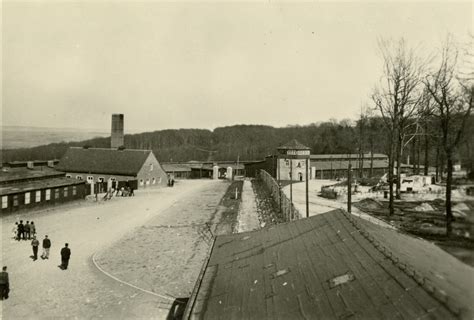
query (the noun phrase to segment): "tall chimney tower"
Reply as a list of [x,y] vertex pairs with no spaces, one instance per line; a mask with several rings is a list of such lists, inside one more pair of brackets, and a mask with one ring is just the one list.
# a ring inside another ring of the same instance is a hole
[[112,114],[112,120],[111,141],[111,148],[116,149],[124,145],[124,115],[122,114]]

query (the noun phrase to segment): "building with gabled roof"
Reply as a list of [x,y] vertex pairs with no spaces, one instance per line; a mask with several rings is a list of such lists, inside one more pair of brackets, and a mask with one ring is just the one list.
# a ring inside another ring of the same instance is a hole
[[[335,210],[324,214],[276,225],[255,231],[236,234],[217,236],[213,242],[209,258],[205,263],[186,308],[184,319],[344,319],[348,318],[367,319],[452,319],[472,315],[468,299],[458,299],[460,295],[448,288],[455,277],[451,277],[444,287],[430,280],[434,275],[412,265],[403,255],[389,249],[383,241],[373,236],[381,226],[373,225],[370,230],[359,223],[359,218],[352,216],[341,210]],[[417,254],[430,257],[431,251],[423,251],[421,244],[416,244],[410,255],[417,260]],[[472,268],[463,269],[463,277],[473,277]],[[415,238],[404,239],[408,250]],[[436,261],[439,253],[449,255],[439,248],[433,255]],[[397,232],[384,228],[383,232]],[[425,247],[433,248],[426,241]],[[470,287],[463,285],[458,283],[459,287]],[[464,294],[472,296],[472,291]],[[455,271],[461,270],[454,266]]]
[[167,175],[151,150],[118,149],[100,148],[90,148],[70,147],[60,161],[56,169],[66,172],[66,176],[75,178],[81,180],[85,180],[89,183],[97,182],[118,181],[116,182],[137,180],[139,188],[150,185],[160,185],[165,186],[167,183]]

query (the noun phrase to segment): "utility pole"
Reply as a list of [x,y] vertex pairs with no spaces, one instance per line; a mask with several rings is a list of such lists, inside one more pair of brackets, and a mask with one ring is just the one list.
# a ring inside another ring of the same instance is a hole
[[309,215],[309,195],[308,191],[309,187],[309,180],[308,176],[309,164],[309,159],[306,159],[306,216],[308,219]]
[[293,207],[292,196],[292,185],[293,181],[292,166],[292,160],[290,157],[289,161],[290,159],[290,212],[289,219],[290,221],[293,214],[293,210],[292,205]]
[[347,210],[350,214],[351,212],[351,172],[352,166],[349,162],[348,169],[348,180],[347,178],[348,183],[347,198]]

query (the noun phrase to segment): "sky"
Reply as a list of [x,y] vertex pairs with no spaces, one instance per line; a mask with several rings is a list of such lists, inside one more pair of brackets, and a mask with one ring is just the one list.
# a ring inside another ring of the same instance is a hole
[[245,2],[217,3],[205,2],[107,1],[47,1],[21,2],[3,1],[2,52],[2,125],[11,125],[68,128],[89,128],[109,130],[112,113],[125,113],[125,132],[185,128],[213,128],[237,124],[261,124],[275,126],[302,125],[334,119],[357,118],[362,106],[370,104],[370,94],[381,75],[381,59],[377,46],[377,38],[396,39],[403,37],[423,55],[438,50],[449,32],[458,40],[473,32],[472,2],[326,2],[304,3]]

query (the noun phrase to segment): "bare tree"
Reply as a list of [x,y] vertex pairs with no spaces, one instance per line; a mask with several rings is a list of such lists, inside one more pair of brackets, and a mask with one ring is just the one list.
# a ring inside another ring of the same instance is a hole
[[453,164],[455,152],[458,146],[473,105],[473,95],[474,87],[472,81],[463,79],[457,77],[457,64],[458,52],[452,40],[448,39],[443,48],[441,54],[439,67],[429,74],[425,82],[427,89],[435,102],[434,113],[440,133],[441,140],[440,143],[445,153],[447,164],[446,195],[446,233],[448,237],[452,232],[452,223],[453,219],[451,198],[451,194],[453,178]]
[[389,174],[390,201],[389,202],[390,214],[394,213],[393,204],[393,178],[395,163],[397,168],[396,191],[396,197],[400,199],[400,188],[401,160],[404,147],[410,142],[409,132],[413,138],[412,128],[418,128],[417,121],[417,107],[421,99],[420,89],[422,82],[422,69],[423,65],[416,56],[414,50],[407,48],[406,42],[402,39],[396,42],[383,40],[379,41],[379,46],[383,61],[383,73],[381,81],[374,91],[372,98],[381,114],[389,133]]

